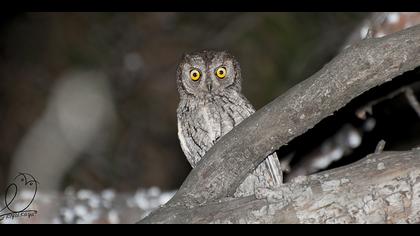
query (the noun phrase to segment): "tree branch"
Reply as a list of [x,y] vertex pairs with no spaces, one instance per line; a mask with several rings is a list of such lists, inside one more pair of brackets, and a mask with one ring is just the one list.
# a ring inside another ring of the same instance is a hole
[[[277,189],[259,189],[255,196],[211,203],[190,209],[179,207],[172,208],[172,210],[153,219],[153,223],[403,223],[420,223],[420,149],[406,152],[384,152],[380,154],[373,154],[358,162],[342,168],[335,169],[306,177],[299,177]],[[152,222],[148,220],[144,222]]]
[[361,94],[374,87],[389,81],[407,71],[412,70],[420,65],[420,25],[382,38],[367,39],[346,49],[318,72],[306,80],[297,85],[259,110],[219,140],[206,154],[201,160],[197,167],[193,169],[175,196],[162,208],[151,214],[145,222],[155,222],[154,219],[160,219],[167,212],[179,208],[192,207],[201,205],[207,202],[233,196],[236,189],[249,173],[270,154],[298,136],[302,134]]

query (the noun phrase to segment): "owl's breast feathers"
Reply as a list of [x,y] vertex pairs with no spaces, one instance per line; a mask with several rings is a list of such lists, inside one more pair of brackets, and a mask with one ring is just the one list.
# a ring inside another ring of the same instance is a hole
[[[222,96],[213,96],[208,99],[197,100],[191,99],[181,99],[177,112],[178,116],[178,134],[182,149],[191,165],[194,168],[209,149],[223,136],[232,130],[232,129],[256,111],[243,95],[233,92]],[[282,173],[280,163],[275,152],[266,158],[264,162],[259,165],[244,181],[238,188],[234,195],[237,196],[248,196],[254,193],[256,187],[268,187],[279,186],[282,182]]]
[[191,101],[191,99],[185,100],[181,100],[178,110],[178,134],[182,149],[191,165],[194,167],[204,155],[221,137],[225,135],[246,118],[250,116],[255,111],[251,104],[242,96],[238,96],[238,94],[231,94],[231,96],[214,96],[204,99]]

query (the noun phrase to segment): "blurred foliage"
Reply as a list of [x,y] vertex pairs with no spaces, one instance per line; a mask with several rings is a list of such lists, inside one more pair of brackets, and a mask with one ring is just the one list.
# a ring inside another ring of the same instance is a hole
[[0,32],[0,186],[5,186],[10,160],[21,139],[45,108],[52,85],[63,73],[74,68],[95,69],[105,72],[111,81],[119,119],[118,127],[106,151],[94,154],[87,152],[63,176],[63,187],[70,185],[80,188],[102,189],[111,187],[121,191],[131,191],[139,187],[158,186],[164,189],[175,189],[180,185],[190,169],[179,146],[176,127],[176,111],[178,96],[175,84],[175,70],[182,53],[208,48],[228,50],[238,58],[241,64],[244,79],[243,92],[258,109],[295,84],[317,71],[336,54],[352,30],[364,17],[365,13],[167,13],[28,13],[3,17]]

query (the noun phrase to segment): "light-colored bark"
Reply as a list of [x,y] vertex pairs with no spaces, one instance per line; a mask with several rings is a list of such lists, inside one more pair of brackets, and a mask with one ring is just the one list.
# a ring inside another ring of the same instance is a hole
[[345,167],[336,169],[306,177],[299,177],[277,189],[259,189],[255,196],[238,199],[224,199],[220,201],[189,209],[177,207],[153,223],[420,223],[420,149],[406,152],[388,152],[373,154],[358,162]]

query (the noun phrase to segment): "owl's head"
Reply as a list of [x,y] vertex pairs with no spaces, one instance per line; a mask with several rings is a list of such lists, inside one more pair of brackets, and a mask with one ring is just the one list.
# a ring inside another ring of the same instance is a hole
[[178,90],[182,96],[186,94],[192,95],[197,97],[201,97],[220,94],[230,90],[234,90],[240,93],[241,85],[241,72],[239,64],[235,58],[230,54],[224,51],[209,51],[205,50],[200,52],[188,54],[184,54],[183,58],[177,70],[177,80]]

